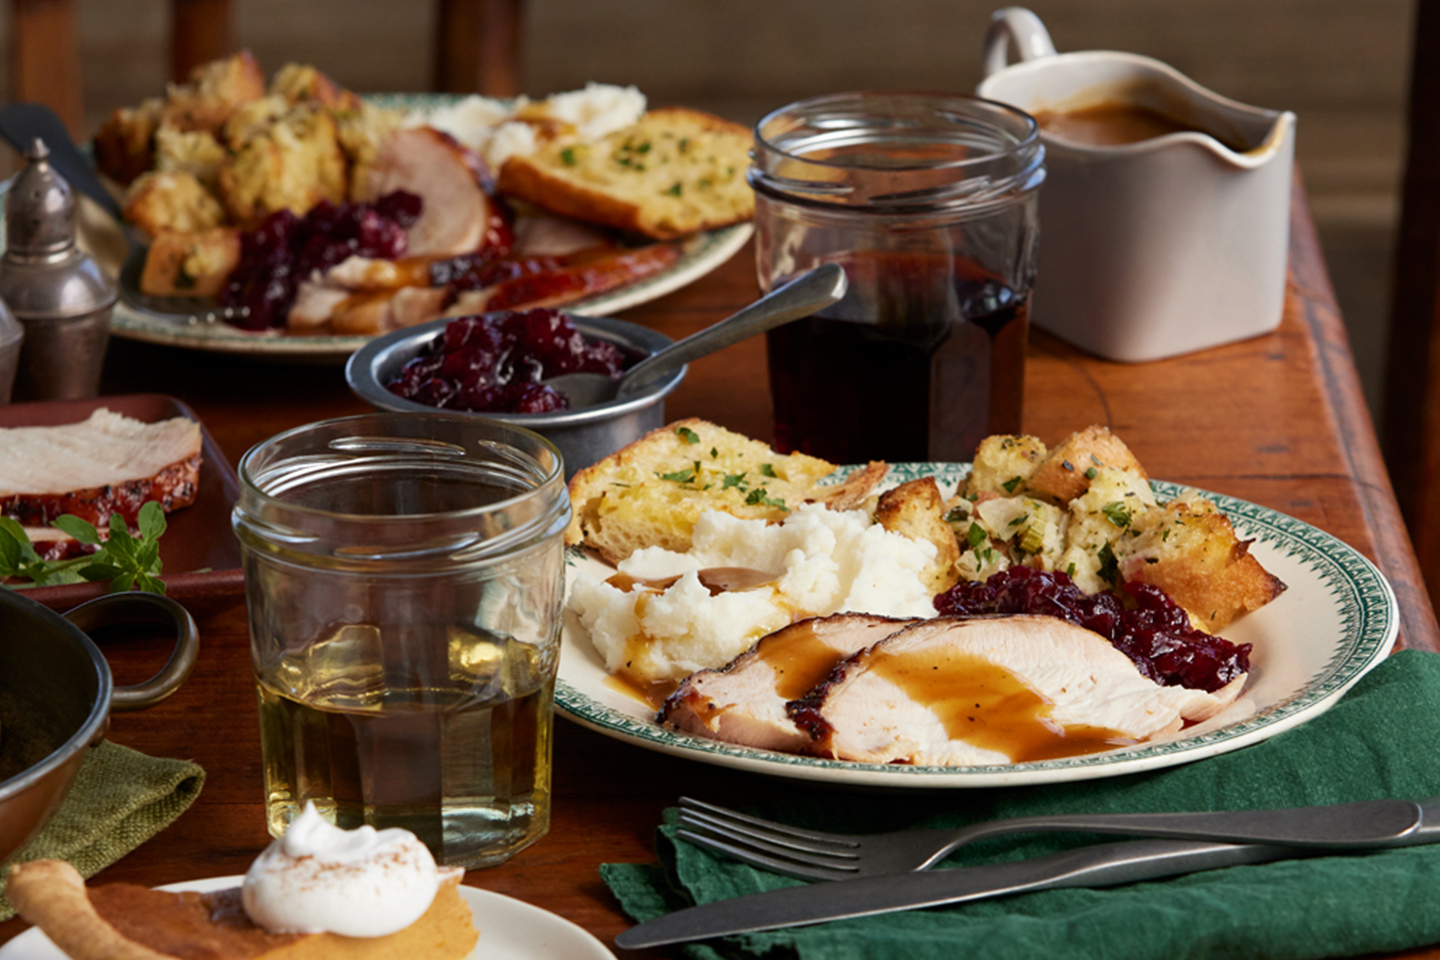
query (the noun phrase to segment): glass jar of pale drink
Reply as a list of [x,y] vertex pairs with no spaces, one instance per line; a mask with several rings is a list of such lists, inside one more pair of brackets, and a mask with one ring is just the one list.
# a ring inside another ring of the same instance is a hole
[[401,826],[415,832],[442,864],[475,867],[500,862],[545,834],[549,824],[552,706],[563,596],[562,534],[570,513],[560,456],[549,442],[529,431],[471,417],[385,413],[323,422],[285,432],[253,448],[240,463],[241,493],[232,522],[243,547],[253,660],[257,678],[268,827],[278,837],[309,800],[340,828]]

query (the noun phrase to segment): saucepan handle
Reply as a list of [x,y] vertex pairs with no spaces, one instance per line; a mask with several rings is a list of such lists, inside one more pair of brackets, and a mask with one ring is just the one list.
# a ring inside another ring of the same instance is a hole
[[198,657],[199,635],[194,620],[180,604],[162,595],[137,591],[107,595],[84,603],[64,614],[65,618],[87,634],[102,626],[121,623],[158,623],[175,626],[176,645],[167,663],[155,676],[142,683],[114,688],[111,701],[111,711],[133,711],[153,706],[173,694],[192,671]]
[[987,78],[1008,66],[1008,45],[1013,41],[1021,61],[1056,55],[1056,49],[1043,23],[1037,15],[1027,8],[1015,6],[1000,9],[993,14],[984,41],[985,61],[984,74]]

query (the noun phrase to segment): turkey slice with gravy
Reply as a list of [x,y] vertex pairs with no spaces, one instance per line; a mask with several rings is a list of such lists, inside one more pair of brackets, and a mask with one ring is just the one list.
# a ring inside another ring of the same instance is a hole
[[811,749],[825,756],[861,762],[959,766],[1027,762],[1099,752],[1180,730],[1185,722],[1210,718],[1234,700],[1245,683],[1245,674],[1214,693],[1174,686],[1161,686],[1140,674],[1130,659],[1097,634],[1053,617],[1019,616],[972,619],[937,618],[902,629],[847,659],[822,683],[787,709],[798,727],[813,738]]
[[722,668],[697,671],[686,678],[664,704],[656,720],[662,724],[697,736],[753,747],[793,753],[806,752],[812,739],[786,715],[786,702],[797,699],[826,678],[837,663],[915,621],[848,613],[803,620],[766,636]]

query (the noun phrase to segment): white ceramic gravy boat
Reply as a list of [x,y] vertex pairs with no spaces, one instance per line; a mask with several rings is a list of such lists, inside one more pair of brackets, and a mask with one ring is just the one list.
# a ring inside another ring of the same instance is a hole
[[[1116,102],[1143,106],[1197,128],[1118,146],[1093,146],[1042,132],[1048,175],[1040,199],[1041,239],[1032,317],[1034,323],[1104,358],[1130,362],[1156,360],[1258,335],[1276,329],[1283,312],[1295,127],[1295,114],[1246,106],[1208,91],[1163,62],[1132,54],[1103,51],[1057,54],[1041,21],[1030,10],[1010,6],[994,14],[986,40],[986,76],[977,93],[1031,112],[1060,112]],[[1007,49],[1013,41],[1022,59],[1007,67]]]

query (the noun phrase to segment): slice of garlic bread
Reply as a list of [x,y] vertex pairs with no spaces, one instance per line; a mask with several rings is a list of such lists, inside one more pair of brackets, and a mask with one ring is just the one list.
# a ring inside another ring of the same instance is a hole
[[[866,494],[853,488],[819,487],[817,482],[834,471],[834,464],[803,454],[780,455],[765,444],[699,419],[687,419],[662,427],[576,475],[569,485],[574,514],[566,535],[567,544],[585,544],[614,565],[640,548],[655,546],[681,552],[689,550],[694,523],[705,510],[721,510],[741,518],[781,521],[794,506],[809,500],[829,501],[831,492],[844,488],[847,503]],[[884,465],[859,471],[871,486],[884,476]]]
[[677,108],[651,110],[636,123],[592,143],[555,142],[527,156],[512,156],[502,167],[498,184],[500,191],[560,214],[660,239],[670,239],[751,219],[755,197],[745,178],[752,135],[746,127],[699,111]]

